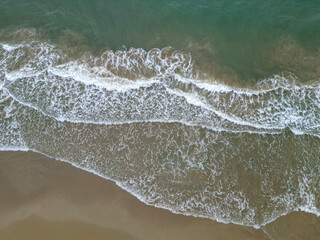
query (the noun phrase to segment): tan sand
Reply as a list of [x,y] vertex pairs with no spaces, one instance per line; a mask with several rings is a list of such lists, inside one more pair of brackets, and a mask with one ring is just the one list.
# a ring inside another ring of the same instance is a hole
[[[257,230],[252,228],[220,223],[211,220],[191,217],[175,214],[165,210],[146,205],[111,182],[65,163],[54,160],[32,152],[0,152],[0,240],[13,239],[31,240],[42,239],[80,239],[119,239],[124,240],[128,239],[155,240],[160,239],[171,240],[186,240],[190,239],[213,240],[217,239],[258,240],[268,239],[261,229]],[[265,227],[269,235],[274,239],[279,236],[278,224]],[[292,224],[280,219],[292,233],[294,228]],[[290,239],[284,237],[280,239]]]

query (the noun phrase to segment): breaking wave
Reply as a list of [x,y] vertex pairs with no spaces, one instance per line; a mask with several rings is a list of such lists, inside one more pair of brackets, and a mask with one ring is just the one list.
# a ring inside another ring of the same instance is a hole
[[32,150],[62,160],[113,181],[146,203],[184,214],[214,219],[218,221],[258,227],[272,221],[280,216],[299,209],[319,215],[319,192],[320,110],[319,83],[301,84],[294,75],[286,74],[276,75],[258,83],[250,89],[227,86],[211,80],[195,66],[190,54],[179,52],[169,47],[147,51],[133,48],[121,51],[106,51],[97,57],[85,51],[79,58],[72,57],[70,51],[45,42],[34,40],[14,44],[4,43],[0,45],[0,150]]

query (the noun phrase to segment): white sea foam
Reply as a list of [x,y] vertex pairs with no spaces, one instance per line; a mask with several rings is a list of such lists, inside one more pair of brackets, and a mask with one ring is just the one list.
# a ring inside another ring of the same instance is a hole
[[127,78],[113,76],[109,77],[100,77],[94,74],[90,73],[88,69],[82,66],[75,66],[75,63],[64,65],[60,65],[53,68],[48,68],[48,72],[54,75],[59,76],[63,78],[71,78],[79,82],[81,82],[87,85],[91,85],[92,84],[110,91],[116,90],[120,92],[125,91],[132,89],[137,89],[141,87],[147,87],[159,82],[159,79],[156,78],[144,80],[134,81],[126,79]]
[[[35,108],[41,111],[45,114],[53,116],[57,119],[78,122],[95,123],[100,124],[102,123],[123,122],[123,117],[114,118],[111,114],[117,114],[124,110],[123,114],[130,115],[128,122],[133,121],[147,121],[150,119],[157,119],[157,121],[180,121],[183,119],[193,125],[199,124],[205,127],[214,128],[209,122],[214,119],[209,120],[210,115],[208,111],[213,113],[221,118],[239,125],[261,129],[279,130],[289,127],[295,132],[301,134],[307,132],[319,125],[318,119],[312,117],[316,112],[319,104],[313,98],[311,104],[315,104],[316,108],[309,112],[299,109],[299,105],[296,105],[296,100],[291,95],[286,99],[277,98],[277,92],[271,93],[273,98],[270,102],[270,96],[268,102],[263,103],[263,95],[260,96],[262,104],[267,105],[259,107],[258,103],[246,95],[241,97],[241,94],[231,92],[237,96],[231,101],[227,107],[223,103],[231,97],[216,94],[209,91],[210,97],[209,103],[203,96],[200,100],[198,93],[194,92],[187,92],[177,89],[173,89],[166,85],[168,81],[161,81],[159,78],[154,80],[146,81],[136,81],[128,84],[122,83],[113,85],[110,82],[106,85],[87,84],[85,88],[88,92],[79,93],[79,81],[63,77],[54,81],[57,75],[47,75],[43,73],[22,78],[10,78],[9,91],[13,97],[21,103]],[[185,111],[189,114],[196,110],[198,116],[203,116],[202,121],[197,120],[196,122],[186,116],[172,117],[178,113],[170,109],[174,101],[182,101],[179,99],[185,99],[188,103]],[[41,102],[42,107],[39,107],[38,99],[37,95],[42,96],[52,90],[49,88],[56,88],[61,89],[61,93],[57,92],[49,95],[45,102],[50,105],[46,106]],[[69,112],[61,112],[61,110],[73,102],[77,108],[70,108]],[[47,88],[38,90],[37,86],[39,82],[48,82]],[[31,89],[24,88],[19,82],[26,80],[26,84],[32,85],[23,85]],[[257,130],[243,128],[242,131],[250,131],[257,132]],[[199,107],[188,112],[188,110],[192,105]],[[155,99],[151,104],[143,99]],[[175,77],[169,79],[169,81],[176,81]],[[246,107],[251,104],[255,104],[257,106],[250,107]],[[298,91],[295,95],[301,99]],[[70,84],[64,85],[68,80]],[[110,104],[107,109],[105,104]],[[69,99],[62,102],[61,99]],[[243,110],[239,112],[238,107]],[[156,109],[163,109],[160,112]],[[29,90],[31,95],[27,95]],[[221,128],[228,129],[228,127],[222,127]],[[74,88],[77,84],[78,88]]]
[[[94,170],[90,168],[83,167],[83,166],[67,159],[57,157],[38,151],[38,150],[25,147],[26,148],[16,147],[4,147],[0,146],[0,151],[32,151],[43,155],[47,157],[56,159],[56,160],[68,163],[75,167],[94,174],[100,177],[113,182],[118,186],[137,198],[142,202],[149,205],[159,208],[165,209],[177,214],[182,214],[187,216],[191,216],[203,218],[210,218],[208,215],[204,215],[195,213],[190,213],[181,211],[181,209],[176,209],[171,206],[159,203],[157,204],[150,203],[146,200],[145,196],[140,195],[135,191],[122,183],[122,182],[112,179],[98,171]],[[320,209],[315,207],[312,205],[302,205],[292,209],[288,210],[281,213],[279,213],[272,218],[267,220],[260,224],[255,224],[251,225],[241,221],[229,221],[224,219],[217,216],[211,217],[215,221],[227,224],[231,223],[244,226],[251,226],[257,229],[270,223],[274,221],[278,218],[286,215],[292,212],[297,211],[302,211],[313,214],[320,217]],[[245,205],[241,208],[246,209]],[[207,209],[211,212],[213,209]]]
[[[43,114],[44,115],[54,119],[60,122],[64,122],[67,121],[71,123],[80,123],[100,125],[121,125],[139,123],[179,123],[187,126],[194,127],[199,126],[206,129],[217,132],[243,133],[258,134],[280,134],[282,129],[276,129],[260,128],[249,130],[251,129],[232,129],[221,127],[216,127],[208,125],[204,125],[181,120],[173,119],[165,119],[161,118],[157,119],[150,119],[134,120],[112,121],[102,121],[78,120],[74,119],[66,118],[60,115],[56,116],[53,116],[43,111],[43,110],[32,105],[21,101],[17,99],[13,96],[11,96],[14,100],[22,105],[33,109]],[[238,123],[235,121],[236,125]]]
[[[115,182],[145,203],[187,215],[210,218],[222,222],[258,227],[268,223],[280,216],[299,209],[319,214],[317,206],[318,194],[310,187],[320,171],[316,166],[302,167],[316,161],[318,154],[314,148],[307,148],[311,144],[316,144],[320,140],[311,136],[319,136],[320,116],[319,85],[302,85],[293,77],[275,76],[260,83],[252,89],[239,89],[221,84],[201,82],[197,77],[197,72],[190,55],[175,51],[171,48],[155,49],[148,52],[141,49],[131,49],[127,51],[107,51],[97,57],[86,54],[78,59],[71,59],[66,50],[58,49],[54,45],[35,41],[14,46],[2,45],[5,57],[0,61],[0,71],[6,79],[0,85],[0,150],[31,150],[70,163],[75,166]],[[271,198],[264,207],[252,202],[248,188],[241,180],[246,177],[255,179],[258,174],[266,186],[255,189],[257,195]],[[283,172],[283,165],[288,157],[296,165],[287,173]],[[300,179],[298,187],[288,177],[305,175]],[[300,141],[305,141],[307,153],[299,152]],[[284,192],[276,192],[272,184],[280,184]],[[298,188],[302,191],[293,195],[289,190]],[[304,175],[310,168],[315,172]],[[291,128],[291,133],[286,133],[285,128]]]
[[275,126],[269,127],[271,126],[257,124],[245,121],[239,118],[226,114],[215,109],[207,103],[196,94],[185,93],[185,92],[177,90],[168,89],[168,92],[185,98],[190,104],[197,106],[199,106],[209,111],[213,112],[222,118],[234,123],[237,124],[245,126],[251,126],[258,129],[264,129],[279,130],[283,129],[283,128]]
[[19,48],[20,46],[21,45],[16,45],[2,44],[0,42],[0,47],[1,45],[3,49],[9,52],[10,52]]
[[[143,96],[139,95],[133,102],[123,101],[121,92],[127,92],[132,90],[151,87],[155,84],[163,85],[171,95],[186,99],[190,104],[201,108],[204,112],[209,111],[228,121],[244,126],[251,127],[256,129],[245,128],[240,130],[257,132],[261,129],[268,129],[277,131],[288,127],[296,134],[317,134],[312,132],[315,126],[319,125],[318,118],[314,117],[319,108],[319,99],[312,98],[313,109],[309,112],[299,108],[295,101],[300,101],[311,92],[319,91],[317,86],[304,86],[300,84],[293,78],[288,80],[282,76],[275,76],[258,84],[256,89],[239,89],[216,83],[207,83],[191,78],[194,67],[190,55],[176,52],[169,48],[152,50],[147,52],[142,49],[131,49],[127,51],[106,51],[100,57],[84,56],[78,60],[67,61],[61,65],[60,61],[67,58],[62,50],[56,49],[54,45],[36,42],[23,45],[15,46],[6,45],[5,50],[9,48],[8,63],[13,59],[15,64],[19,62],[19,58],[24,56],[23,51],[31,52],[32,58],[19,68],[12,71],[6,70],[5,76],[7,80],[13,82],[29,78],[29,83],[34,84],[41,82],[51,83],[52,79],[59,78],[61,83],[51,87],[64,89],[63,82],[68,79],[72,79],[76,83],[81,82],[92,86],[93,91],[115,91],[113,99],[124,106],[143,102],[145,98],[153,97],[156,101],[160,97],[159,93],[150,91]],[[91,123],[106,123],[126,122],[118,119],[110,119],[103,117],[97,120],[88,117],[86,112],[90,112],[96,116],[102,116],[99,111],[87,107],[100,104],[81,99],[72,99],[78,107],[80,101],[83,105],[82,110],[64,113],[59,110],[69,107],[59,100],[67,95],[74,96],[73,91],[78,90],[71,87],[67,92],[63,92],[59,95],[54,95],[46,102],[52,106],[37,107],[39,103],[33,102],[28,102],[28,97],[25,92],[14,93],[9,91],[19,102],[35,108],[60,120]],[[148,117],[131,119],[127,122],[148,121],[150,119],[157,121],[181,121],[182,116],[178,118],[170,116],[173,114],[166,113],[161,117],[156,113],[147,113]],[[192,91],[172,88],[172,82],[180,83],[194,86]],[[135,77],[140,76],[142,80],[130,80],[123,76],[132,72]],[[168,99],[160,105],[154,105],[155,108],[165,109],[172,99]],[[190,122],[191,126],[197,124],[214,129],[216,128],[209,124],[198,122]],[[141,109],[131,106],[133,111],[145,113],[145,107]],[[202,89],[204,95],[209,95],[209,101],[203,97],[199,98],[199,93]],[[152,73],[150,79],[143,76],[148,70]],[[163,81],[159,79],[172,75],[169,81]],[[283,96],[284,91],[291,91],[291,96]],[[176,74],[177,68],[179,73],[185,73],[188,78]],[[58,101],[61,105],[51,105]],[[26,94],[24,100],[19,97]],[[225,130],[229,127],[217,127]],[[40,94],[49,93],[50,89]],[[96,93],[93,98],[99,97]],[[18,49],[17,53],[11,53]],[[46,110],[51,109],[52,113]],[[228,105],[224,104],[229,101]]]

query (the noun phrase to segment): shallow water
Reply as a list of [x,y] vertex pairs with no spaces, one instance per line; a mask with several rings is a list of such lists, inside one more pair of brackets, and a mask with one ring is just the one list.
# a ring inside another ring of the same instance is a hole
[[68,162],[113,181],[146,203],[184,214],[209,218],[219,221],[259,227],[293,211],[300,210],[319,215],[319,166],[320,107],[317,59],[317,31],[313,30],[318,21],[313,4],[294,2],[271,8],[273,0],[259,6],[257,1],[174,2],[147,1],[124,2],[83,1],[43,2],[5,1],[0,4],[1,21],[0,48],[0,150],[32,150]]

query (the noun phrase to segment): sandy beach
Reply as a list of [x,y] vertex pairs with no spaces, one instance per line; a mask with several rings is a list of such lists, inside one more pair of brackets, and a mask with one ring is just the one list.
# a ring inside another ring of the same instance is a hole
[[34,152],[0,152],[0,239],[7,240],[23,239],[27,240],[46,239],[83,239],[156,240],[165,239],[170,240],[189,239],[218,240],[222,239],[253,240],[276,239],[286,240],[293,239],[319,239],[320,233],[320,219],[312,214],[297,212],[279,218],[274,222],[260,229],[220,223],[211,220],[185,216],[172,213],[169,211],[146,205],[122,189],[112,182],[76,168],[67,163],[48,158]]
[[320,24],[319,5],[316,1],[202,0],[95,0],[0,0],[0,240],[129,240],[320,240]]
[[143,239],[148,240],[155,239],[204,239],[268,239],[262,230],[238,226],[231,224],[222,224],[211,220],[185,216],[174,214],[169,211],[146,205],[111,182],[74,167],[66,163],[57,161],[32,152],[0,152],[0,189],[1,193],[0,202],[0,239],[116,239]]

